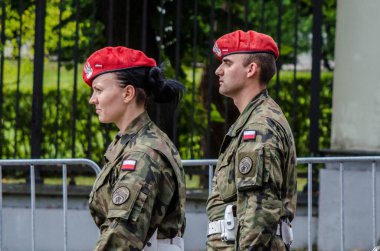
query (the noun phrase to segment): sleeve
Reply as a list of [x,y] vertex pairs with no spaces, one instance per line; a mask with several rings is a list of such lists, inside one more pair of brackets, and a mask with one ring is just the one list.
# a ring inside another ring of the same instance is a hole
[[[166,208],[160,206],[161,201],[159,198],[159,185],[164,178],[161,171],[165,169],[166,164],[158,153],[154,152],[148,154],[143,152],[134,152],[125,155],[116,169],[117,175],[117,179],[113,188],[110,192],[111,196],[108,206],[107,220],[101,227],[101,234],[95,250],[142,250],[149,238],[154,232],[157,225],[153,222],[160,220],[154,219],[155,211],[155,207],[159,206],[165,216]],[[169,198],[172,196],[166,192]],[[171,190],[171,184],[168,189]]]
[[255,138],[249,137],[245,139],[243,131],[241,142],[235,157],[235,172],[237,191],[237,215],[238,223],[237,244],[241,250],[246,250],[254,248],[265,248],[270,247],[271,240],[275,235],[280,218],[283,216],[284,210],[282,199],[282,188],[284,184],[285,186],[283,173],[284,152],[281,140],[268,126],[259,124],[253,124],[244,130],[255,134]]

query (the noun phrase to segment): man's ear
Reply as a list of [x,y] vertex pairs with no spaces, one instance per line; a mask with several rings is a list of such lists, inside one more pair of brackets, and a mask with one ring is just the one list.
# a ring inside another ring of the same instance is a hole
[[249,78],[255,75],[259,71],[259,67],[258,66],[255,62],[251,62],[247,67],[248,67],[247,76]]
[[127,86],[123,88],[123,99],[125,103],[128,103],[132,101],[130,100],[133,100],[136,95],[136,89],[135,87],[131,85],[127,85]]

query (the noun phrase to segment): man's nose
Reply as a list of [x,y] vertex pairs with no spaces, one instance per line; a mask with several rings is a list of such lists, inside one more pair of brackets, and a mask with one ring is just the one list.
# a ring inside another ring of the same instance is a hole
[[91,104],[95,104],[95,100],[96,100],[94,96],[94,94],[92,94],[89,100],[90,105]]
[[222,74],[222,70],[220,65],[215,71],[215,74],[218,76]]

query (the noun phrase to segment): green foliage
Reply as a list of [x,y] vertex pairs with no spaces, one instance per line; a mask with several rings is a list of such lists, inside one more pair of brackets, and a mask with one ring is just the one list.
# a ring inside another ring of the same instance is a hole
[[[44,86],[42,158],[60,157],[73,157],[72,150],[73,143],[75,157],[89,157],[99,163],[103,155],[108,135],[113,135],[114,131],[107,133],[106,127],[100,125],[94,112],[88,106],[89,89],[85,88],[80,77],[80,65],[78,69],[78,83],[77,110],[73,108],[73,74],[77,17],[76,0],[63,1],[64,5],[60,6],[60,0],[48,0],[46,4],[45,37],[45,61]],[[183,159],[203,158],[202,145],[207,125],[207,111],[202,101],[200,84],[202,74],[207,71],[212,40],[229,31],[247,28],[270,34],[278,41],[277,31],[278,17],[278,1],[229,1],[215,0],[214,27],[210,27],[211,0],[198,1],[197,15],[194,11],[194,1],[182,1],[182,6],[179,80],[185,85],[187,90],[180,104],[178,125],[179,147]],[[4,139],[2,158],[30,158],[30,135],[33,75],[33,56],[35,24],[35,2],[31,0],[18,1],[4,0],[6,4],[6,22],[5,33],[7,42],[1,48],[12,52],[5,55],[12,59],[17,59],[19,52],[18,48],[20,40],[26,52],[21,59],[19,69],[16,60],[6,60],[4,66],[4,94],[2,132]],[[293,100],[293,73],[282,71],[279,102],[293,128],[298,152],[298,156],[308,156],[310,95],[310,73],[297,73],[297,100]],[[294,55],[295,14],[298,13],[298,53],[309,52],[311,47],[312,7],[312,0],[300,0],[298,11],[295,7],[294,1],[284,0],[282,4],[281,27],[281,64],[292,62]],[[104,29],[107,23],[98,20],[92,10],[93,0],[80,0],[78,26],[78,58],[80,63],[97,48],[105,45]],[[160,55],[164,63],[166,76],[175,77],[174,65],[176,58],[176,1],[164,0],[164,22],[161,53]],[[321,83],[320,132],[320,148],[329,148],[330,132],[332,84],[332,73],[323,73]],[[324,63],[333,58],[334,45],[336,0],[324,0],[323,5],[323,53]],[[160,34],[160,14],[158,10],[148,18],[154,37]],[[220,123],[225,122],[215,105],[211,104],[211,122]],[[57,98],[57,59],[59,55],[62,63],[60,83],[60,99]],[[194,48],[193,20],[197,23],[196,48]],[[141,20],[141,12],[131,13],[131,20]],[[198,66],[194,74],[192,67],[194,60]],[[62,23],[59,23],[60,10],[62,10]],[[92,148],[87,144],[92,137]],[[16,118],[15,109],[19,109],[19,114]],[[140,34],[134,34],[132,38],[140,37]],[[158,41],[147,41],[154,45]],[[22,26],[20,32],[20,21],[22,17]],[[247,2],[249,11],[245,12]],[[61,31],[61,39],[59,42],[59,31]],[[59,43],[62,49],[59,54]],[[17,87],[21,91],[17,95]],[[91,125],[87,122],[91,117]],[[73,133],[72,126],[76,127]]]
[[[310,108],[310,96],[311,74],[308,72],[297,72],[296,81],[294,81],[293,72],[280,71],[280,90],[278,102],[292,127],[297,150],[297,157],[310,156],[309,146]],[[326,149],[330,147],[331,122],[332,110],[332,92],[333,74],[330,72],[322,72],[321,76],[320,93],[319,131],[319,145],[320,149]],[[273,98],[275,94],[275,79],[269,84],[270,88],[269,92]],[[297,99],[293,101],[293,93],[295,84],[297,87]]]
[[[75,118],[75,157],[89,157],[100,164],[106,146],[106,129],[99,122],[94,110],[89,106],[88,101],[90,91],[81,81],[78,88],[77,109],[74,114],[73,105],[73,93],[71,84],[65,82],[60,92],[60,96],[58,100],[56,88],[48,88],[44,91],[43,116],[43,131],[42,158],[72,158],[73,118]],[[15,108],[16,88],[8,88],[4,95],[3,111],[8,111],[3,113],[3,133],[4,141],[2,158],[30,158],[30,133],[32,98],[32,91],[31,87],[20,88],[19,101],[19,114],[16,118]],[[281,82],[279,103],[293,128],[298,156],[310,156],[308,148],[309,136],[310,84],[310,73],[297,72],[297,100],[293,100],[293,73],[282,71],[280,76]],[[195,102],[194,111],[192,107],[192,94],[188,85],[188,91],[181,102],[178,126],[179,142],[182,159],[202,158],[201,142],[204,137],[207,120],[207,113],[202,104],[198,102],[199,96],[195,93]],[[333,75],[328,72],[322,72],[320,99],[321,106],[319,127],[320,131],[320,149],[329,148],[330,144],[332,106],[332,85]],[[212,113],[213,121],[223,123],[222,117],[214,108]],[[275,83],[271,82],[269,92],[273,97]],[[116,132],[116,127],[108,134],[112,137]],[[90,136],[92,144],[91,151],[89,152],[89,140]]]
[[[76,27],[78,21],[78,59],[84,61],[84,56],[89,54],[93,50],[91,45],[105,43],[102,34],[105,26],[100,22],[95,20],[91,14],[87,13],[91,8],[92,0],[81,0],[79,6],[79,15],[77,19],[76,0],[61,1],[64,5],[60,6],[60,0],[49,0],[46,4],[45,33],[45,42],[44,47],[46,56],[56,58],[61,50],[60,56],[61,61],[66,62],[64,65],[72,69],[75,52],[76,40]],[[22,53],[22,57],[33,58],[34,52],[35,20],[35,4],[32,0],[16,1],[9,1],[5,1],[6,7],[6,22],[5,31],[6,41],[5,48],[11,49],[11,58],[17,58],[19,54],[18,46],[23,46],[26,50]],[[60,12],[61,14],[61,23],[60,20]]]
[[[90,92],[90,88],[78,88],[77,105],[77,109],[74,114],[72,98],[73,93],[71,88],[64,88],[60,90],[60,99],[57,98],[57,91],[53,89],[49,89],[44,93],[43,112],[43,140],[41,150],[42,151],[41,158],[58,158],[87,157],[100,164],[105,150],[105,127],[100,124],[93,109],[89,107],[88,100]],[[16,118],[14,97],[16,96],[16,89],[9,89],[4,95],[3,111],[8,111],[3,114],[3,154],[2,158],[30,158],[31,113],[32,107],[32,93],[30,88],[25,88],[20,90],[19,113]],[[75,131],[74,156],[72,155],[73,137],[72,125],[74,125]],[[91,153],[88,152],[88,144],[90,136],[92,146]],[[91,119],[91,123],[88,122],[88,115]],[[117,133],[114,129],[110,134]]]

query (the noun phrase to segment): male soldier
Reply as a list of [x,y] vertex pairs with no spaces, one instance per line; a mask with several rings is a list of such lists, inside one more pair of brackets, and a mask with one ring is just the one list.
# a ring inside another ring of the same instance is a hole
[[207,212],[209,220],[207,250],[287,250],[292,240],[292,234],[289,222],[294,218],[296,206],[296,156],[294,142],[291,130],[287,121],[280,108],[268,94],[267,86],[276,71],[275,61],[279,55],[278,47],[270,36],[253,31],[244,32],[240,30],[221,36],[216,42],[213,48],[213,52],[222,62],[215,72],[219,79],[219,92],[226,97],[232,98],[240,113],[239,117],[229,130],[222,143],[213,181],[212,190],[207,203]]

